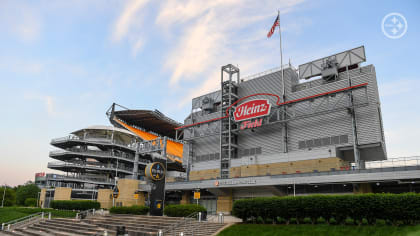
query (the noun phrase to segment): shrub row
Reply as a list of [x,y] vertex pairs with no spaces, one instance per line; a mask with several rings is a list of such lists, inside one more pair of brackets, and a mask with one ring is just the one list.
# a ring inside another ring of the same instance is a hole
[[317,219],[321,218],[325,219],[328,224],[332,218],[339,224],[343,224],[347,218],[353,219],[355,223],[361,224],[363,219],[366,219],[369,224],[375,224],[377,219],[385,220],[395,225],[400,224],[413,224],[420,221],[420,194],[409,193],[407,194],[371,194],[349,195],[319,195],[292,197],[278,197],[247,199],[239,200],[235,201],[233,207],[233,214],[245,221],[259,218],[271,220],[281,218],[283,218],[288,224],[293,217],[299,225],[306,218],[310,218],[312,223],[316,223]]
[[164,214],[171,217],[185,217],[197,212],[205,212],[207,211],[206,208],[200,205],[192,204],[185,204],[181,205],[169,205],[164,208]]
[[114,207],[110,208],[110,213],[115,214],[129,214],[142,215],[146,215],[149,211],[149,207],[143,206],[131,206],[129,207]]
[[50,202],[50,207],[54,209],[69,210],[82,210],[95,209],[99,209],[100,207],[100,203],[95,201],[85,200],[54,200]]
[[35,198],[27,198],[24,202],[24,204],[25,206],[34,207],[37,205],[37,199]]

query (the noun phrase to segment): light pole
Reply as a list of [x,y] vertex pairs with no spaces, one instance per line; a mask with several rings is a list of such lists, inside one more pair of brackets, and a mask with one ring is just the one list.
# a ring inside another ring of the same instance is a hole
[[5,207],[4,206],[4,203],[6,191],[7,186],[5,184],[4,186],[4,190],[3,195],[1,208]]

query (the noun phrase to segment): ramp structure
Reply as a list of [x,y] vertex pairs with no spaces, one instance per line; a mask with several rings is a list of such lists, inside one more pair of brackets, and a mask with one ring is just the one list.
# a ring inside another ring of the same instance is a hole
[[[174,140],[176,135],[175,128],[181,125],[181,124],[167,117],[157,110],[152,111],[148,110],[132,110],[115,103],[108,109],[107,113],[106,113],[113,125],[130,131],[145,141],[151,141],[163,136],[168,137],[167,144],[167,156],[170,161],[177,163],[182,164],[183,148],[183,142]],[[122,110],[115,110],[120,109]]]

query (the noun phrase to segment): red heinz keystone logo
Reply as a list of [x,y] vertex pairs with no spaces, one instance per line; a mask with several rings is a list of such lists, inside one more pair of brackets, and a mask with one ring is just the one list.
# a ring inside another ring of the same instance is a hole
[[268,100],[266,99],[255,99],[257,100],[252,100],[242,104],[236,107],[234,113],[233,112],[235,121],[241,121],[245,120],[259,117],[268,115],[270,112],[271,106]]

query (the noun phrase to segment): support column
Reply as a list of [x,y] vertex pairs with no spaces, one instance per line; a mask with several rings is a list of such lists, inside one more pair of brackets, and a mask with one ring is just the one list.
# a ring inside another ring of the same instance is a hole
[[138,199],[135,199],[135,195],[138,189],[139,189],[139,185],[140,181],[132,179],[120,179],[118,182],[119,195],[117,199],[114,200],[117,202],[121,202],[122,206],[143,205],[144,205],[144,197],[142,203],[141,201],[140,193]]
[[233,205],[233,201],[232,190],[228,190],[226,194],[220,195],[217,196],[217,213],[231,214],[232,209]]
[[353,187],[353,193],[356,194],[371,193],[373,192],[372,189],[371,183],[360,183],[358,184],[354,184]]
[[134,165],[133,170],[132,179],[137,179],[138,177],[138,166],[139,158],[139,154],[137,151],[135,154]]
[[71,200],[71,196],[72,188],[66,187],[56,187],[55,189],[54,196],[54,200]]
[[112,189],[98,189],[98,193],[97,200],[100,204],[100,207],[103,208],[108,209],[112,207],[112,196],[113,192]]
[[46,188],[42,188],[40,194],[38,205],[40,208],[44,208],[44,206],[46,198]]
[[190,195],[191,197],[190,191],[185,191],[187,192],[183,192],[182,197],[180,203],[182,205],[191,203],[190,202]]

